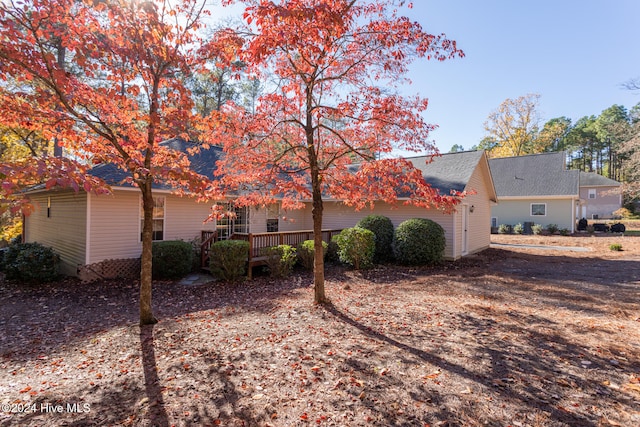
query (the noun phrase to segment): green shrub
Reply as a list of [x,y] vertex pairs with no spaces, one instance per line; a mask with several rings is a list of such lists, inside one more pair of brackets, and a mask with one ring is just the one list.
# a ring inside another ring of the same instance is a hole
[[609,249],[613,251],[622,251],[622,245],[617,243],[613,243],[615,244],[610,244]]
[[524,228],[523,224],[519,223],[513,227],[513,232],[520,235],[524,233]]
[[374,261],[378,263],[392,260],[393,256],[392,244],[393,240],[394,230],[393,224],[389,218],[381,215],[369,215],[359,221],[356,225],[356,227],[364,228],[373,232],[375,236],[375,246]]
[[570,235],[570,230],[566,228],[563,228],[559,230],[559,232],[562,236],[566,236]]
[[328,245],[327,249],[326,260],[332,262],[339,262],[339,253],[338,255],[339,248],[337,242],[338,235],[333,235]]
[[442,260],[446,243],[444,231],[440,225],[428,219],[414,218],[402,222],[397,228],[394,234],[393,247],[394,255],[399,263],[409,265],[420,265],[437,263]]
[[540,224],[533,224],[532,227],[532,233],[535,235],[539,235],[541,234],[543,230],[543,226]]
[[49,282],[58,278],[58,273],[60,258],[51,248],[42,245],[38,243],[20,243],[13,244],[6,250],[3,265],[7,280],[15,280],[27,283],[36,283]]
[[500,224],[498,228],[498,233],[501,234],[510,234],[512,233],[512,229],[511,225],[505,224]]
[[337,237],[336,242],[339,248],[338,253],[340,261],[353,266],[356,270],[369,268],[373,266],[374,257],[376,249],[376,238],[374,233],[370,230],[358,227],[344,229]]
[[[314,240],[307,240],[300,243],[297,248],[297,253],[298,259],[301,264],[305,269],[309,270],[313,270],[314,266],[314,258],[315,254],[314,249]],[[323,252],[323,256],[326,256],[328,249],[328,244],[324,241],[322,242]]]
[[271,276],[280,278],[288,276],[291,272],[297,260],[296,252],[296,248],[289,245],[279,245],[262,249],[262,255],[266,257],[266,264]]
[[152,243],[152,273],[154,279],[174,279],[183,277],[192,271],[194,254],[192,245],[188,242],[182,241],[161,241]]
[[559,228],[557,224],[550,224],[548,225],[547,226],[547,231],[552,235],[559,231]]
[[224,240],[215,243],[211,246],[210,253],[210,266],[211,274],[215,277],[227,281],[234,281],[245,275],[248,260],[249,250],[249,242],[238,240]]

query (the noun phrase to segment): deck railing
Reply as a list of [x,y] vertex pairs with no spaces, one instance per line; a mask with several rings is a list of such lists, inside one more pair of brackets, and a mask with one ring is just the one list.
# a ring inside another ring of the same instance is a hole
[[[294,246],[306,240],[313,240],[313,230],[303,230],[301,231],[275,232],[255,233],[234,233],[230,238],[234,240],[243,240],[249,242],[249,255],[248,259],[249,269],[249,277],[251,277],[251,268],[263,262],[262,249],[265,248],[284,244]],[[201,250],[202,256],[202,268],[209,268],[209,253],[211,245],[217,240],[217,232],[207,231],[202,231],[202,246]],[[343,230],[339,229],[322,230],[322,240],[329,243],[334,235],[338,234]]]
[[218,240],[218,235],[217,231],[201,230],[201,268],[208,270],[209,268],[210,250],[211,246],[214,242]]

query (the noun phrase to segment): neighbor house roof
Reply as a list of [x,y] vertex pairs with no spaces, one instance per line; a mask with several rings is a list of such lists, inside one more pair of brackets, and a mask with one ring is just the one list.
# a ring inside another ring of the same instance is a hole
[[565,152],[555,152],[522,156],[490,159],[489,164],[498,198],[507,197],[516,197],[567,196],[579,196],[579,170],[567,170],[565,166]]
[[588,187],[605,186],[615,186],[617,187],[621,185],[621,183],[612,179],[603,176],[596,173],[588,172],[584,172],[580,171],[580,186],[583,187],[590,186]]
[[478,164],[483,157],[485,151],[467,151],[465,152],[449,153],[434,157],[430,156],[413,157],[408,159],[415,167],[421,171],[426,182],[439,191],[444,195],[449,195],[452,190],[459,192],[464,192],[471,177]]
[[[222,148],[213,146],[207,149],[203,149],[192,155],[188,155],[193,171],[214,180],[215,163],[222,155]],[[108,164],[100,164],[92,168],[89,173],[94,176],[102,179],[108,184],[113,186],[132,187],[125,180],[131,175],[113,163]],[[180,138],[174,138],[163,142],[160,144],[174,150],[186,153],[189,148],[195,148],[196,144]],[[165,188],[165,186],[157,185],[157,188]]]

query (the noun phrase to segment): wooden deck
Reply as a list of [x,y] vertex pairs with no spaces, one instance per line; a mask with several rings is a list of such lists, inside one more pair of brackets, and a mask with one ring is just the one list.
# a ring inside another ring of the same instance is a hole
[[[248,273],[250,279],[252,275],[252,267],[265,264],[266,258],[262,256],[262,249],[265,248],[285,244],[295,247],[300,243],[307,240],[313,240],[313,230],[303,230],[301,231],[279,232],[255,233],[234,233],[231,237],[232,240],[243,240],[249,242]],[[212,244],[219,240],[216,232],[212,231],[202,231],[201,258],[201,266],[203,270],[209,270],[209,253]],[[337,229],[322,230],[322,240],[329,243],[334,235],[338,234],[343,230]]]

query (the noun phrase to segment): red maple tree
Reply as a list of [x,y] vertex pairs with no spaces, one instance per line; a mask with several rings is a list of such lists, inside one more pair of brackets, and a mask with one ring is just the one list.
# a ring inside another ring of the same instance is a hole
[[[454,42],[441,35],[429,35],[421,26],[398,12],[405,2],[389,0],[286,0],[280,1],[248,0],[244,18],[252,32],[248,37],[242,53],[244,62],[275,82],[271,91],[260,98],[255,114],[237,111],[240,127],[233,129],[237,138],[231,138],[229,128],[223,142],[226,156],[219,170],[227,184],[243,190],[236,204],[263,205],[280,199],[284,208],[299,207],[303,201],[311,199],[315,247],[320,247],[324,198],[338,199],[358,209],[378,201],[395,203],[401,195],[405,202],[431,208],[452,209],[458,198],[440,194],[425,183],[420,172],[405,159],[380,159],[380,155],[391,153],[395,149],[436,153],[427,136],[434,127],[426,123],[421,114],[427,107],[426,98],[400,96],[395,89],[404,83],[408,65],[416,58],[443,60],[463,55]],[[325,303],[323,251],[315,251],[314,271],[315,303]]]
[[70,156],[65,158],[47,157],[0,165],[3,194],[8,195],[36,182],[44,182],[48,188],[60,186],[99,192],[110,191],[107,186],[87,173],[88,167],[101,163],[113,163],[129,173],[130,182],[140,190],[144,215],[142,239],[140,294],[140,324],[156,323],[151,306],[153,184],[161,181],[177,190],[202,197],[220,197],[212,181],[192,171],[186,153],[172,151],[159,143],[177,135],[190,140],[201,119],[193,111],[193,102],[184,84],[183,75],[203,68],[208,57],[226,58],[225,51],[234,45],[224,34],[204,44],[195,34],[201,24],[204,3],[193,0],[159,1],[113,0],[99,1],[83,0],[10,0],[0,2],[0,79],[18,82],[12,86],[0,85],[0,109],[12,114],[0,114],[1,121],[27,129],[37,129],[45,138],[54,139]]

